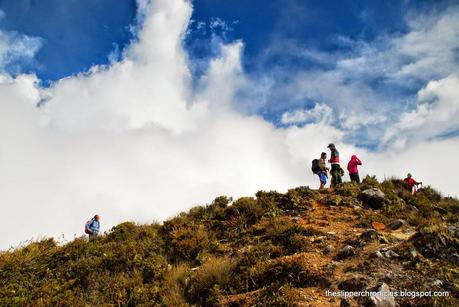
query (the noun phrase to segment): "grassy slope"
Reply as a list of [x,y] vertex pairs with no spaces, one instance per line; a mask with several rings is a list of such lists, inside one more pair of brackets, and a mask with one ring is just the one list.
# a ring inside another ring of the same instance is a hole
[[[459,202],[455,199],[443,198],[431,188],[424,188],[415,198],[405,191],[400,180],[391,180],[381,183],[368,176],[363,184],[358,186],[347,183],[335,191],[313,191],[306,187],[293,189],[284,194],[273,192],[258,192],[255,198],[248,197],[239,199],[230,205],[231,199],[220,197],[207,206],[194,208],[160,225],[137,225],[127,222],[114,227],[108,234],[89,242],[82,237],[60,247],[51,239],[32,243],[25,247],[0,254],[0,305],[73,306],[114,304],[123,306],[148,305],[182,306],[193,305],[239,306],[243,305],[304,306],[338,306],[341,300],[325,296],[325,290],[358,290],[377,285],[384,281],[393,289],[450,291],[450,298],[396,299],[399,304],[408,306],[437,304],[441,306],[459,304],[459,271],[450,255],[459,252],[459,239],[447,227],[459,222]],[[374,185],[385,192],[387,201],[381,210],[368,209],[358,198],[361,191]],[[387,223],[396,218],[403,218],[409,223],[397,231],[381,230],[366,240],[359,236],[375,221]],[[392,249],[400,256],[395,258],[375,258],[370,255],[380,248]],[[345,245],[354,246],[354,255],[338,261],[337,253]],[[429,286],[429,278],[440,279],[444,284],[437,286]],[[350,300],[352,305],[361,305],[363,301]],[[408,210],[409,205],[415,206],[419,211]],[[328,254],[323,251],[327,245],[332,250]],[[411,254],[415,248],[418,256]]]

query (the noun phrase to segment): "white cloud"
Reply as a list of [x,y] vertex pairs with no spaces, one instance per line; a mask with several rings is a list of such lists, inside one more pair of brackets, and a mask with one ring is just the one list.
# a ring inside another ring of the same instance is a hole
[[414,143],[401,149],[393,148],[377,153],[361,153],[363,164],[361,168],[363,174],[369,173],[375,174],[381,179],[393,176],[400,178],[404,178],[409,171],[416,180],[423,182],[424,186],[430,185],[434,188],[449,196],[458,197],[459,193],[456,180],[450,174],[456,174],[459,170],[459,166],[455,162],[457,159],[457,152],[459,152],[459,137],[440,140],[427,140]]
[[286,112],[282,114],[281,121],[284,124],[298,124],[316,122],[323,122],[328,123],[332,120],[333,111],[330,107],[325,104],[321,103],[316,103],[312,109],[308,109],[296,110],[292,112]]
[[[140,8],[145,17],[137,41],[125,52],[123,60],[108,67],[94,67],[88,73],[62,79],[46,91],[38,87],[35,76],[23,75],[14,79],[6,76],[0,87],[0,158],[0,200],[5,218],[1,229],[9,235],[0,238],[0,247],[4,248],[33,236],[65,234],[67,238],[82,234],[82,224],[95,213],[101,214],[103,230],[129,219],[145,222],[168,217],[195,204],[208,202],[218,195],[226,194],[233,196],[250,195],[259,189],[284,189],[301,184],[315,184],[315,178],[306,174],[309,169],[304,163],[315,155],[303,150],[304,138],[312,138],[317,127],[313,125],[292,129],[278,129],[256,116],[244,116],[232,108],[235,90],[246,81],[240,63],[242,42],[223,45],[220,57],[213,59],[197,91],[191,89],[186,54],[180,45],[191,14],[190,2],[179,0],[159,0]],[[342,135],[333,128],[325,126],[321,128],[322,141],[314,139],[322,148],[329,139],[338,139]],[[44,96],[48,100],[39,110],[35,106]]]
[[274,70],[273,74],[278,76],[276,84],[270,89],[275,97],[274,103],[290,104],[288,107],[296,109],[306,101],[324,101],[333,109],[341,126],[350,130],[357,130],[363,126],[386,125],[399,121],[399,116],[414,102],[414,97],[408,97],[396,92],[416,91],[432,80],[442,79],[459,71],[459,5],[452,5],[447,10],[425,14],[414,12],[407,15],[408,32],[402,34],[382,35],[369,42],[342,37],[338,37],[338,43],[350,51],[334,53],[315,51],[307,47],[302,47],[296,42],[281,40],[268,48],[267,55],[295,56],[314,63],[324,68],[316,68],[292,73],[291,67],[285,71]]
[[[30,63],[33,59],[38,50],[42,47],[43,41],[41,38],[36,37],[32,37],[12,31],[4,31],[0,30],[0,72],[9,68],[10,71],[19,72],[22,65]],[[1,20],[1,13],[0,18]]]
[[440,137],[445,134],[452,133],[459,131],[459,122],[457,119],[459,116],[459,102],[457,98],[459,95],[459,79],[455,74],[448,77],[437,81],[430,81],[425,88],[421,89],[418,93],[418,105],[414,110],[401,114],[400,120],[386,131],[383,141],[387,142],[391,141],[393,142],[397,141],[403,144],[415,142],[419,140],[427,140],[431,138]]
[[445,77],[450,74],[452,69],[459,69],[459,63],[457,55],[457,51],[459,47],[459,5],[448,7],[448,10],[437,15],[433,14],[428,15],[412,16],[408,19],[411,30],[408,34],[394,41],[394,49],[399,53],[397,57],[404,57],[411,60],[400,68],[394,75],[400,79],[407,77],[426,80],[437,78]]
[[387,121],[387,117],[383,115],[378,114],[361,112],[357,112],[354,110],[349,110],[346,112],[342,112],[340,115],[340,120],[344,129],[355,130],[362,126],[378,125],[383,123]]

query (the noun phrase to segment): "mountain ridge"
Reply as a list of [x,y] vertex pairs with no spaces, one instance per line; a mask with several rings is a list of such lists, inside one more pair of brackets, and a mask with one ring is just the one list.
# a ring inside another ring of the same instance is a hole
[[134,306],[255,306],[380,306],[377,300],[366,297],[347,298],[330,296],[330,292],[349,291],[375,291],[382,288],[392,291],[438,291],[449,295],[438,297],[397,297],[384,303],[405,306],[453,306],[459,303],[459,200],[443,196],[430,187],[421,188],[415,196],[406,190],[403,181],[389,178],[380,184],[374,177],[366,176],[361,185],[346,182],[333,190],[313,190],[308,187],[294,188],[283,194],[273,191],[259,191],[252,197],[243,197],[234,201],[226,196],[218,197],[208,205],[195,207],[161,224],[140,225],[130,222],[119,224],[105,234],[89,242],[86,238],[78,238],[61,246],[52,239],[44,239],[14,250],[0,253],[0,305],[64,306],[111,305]]

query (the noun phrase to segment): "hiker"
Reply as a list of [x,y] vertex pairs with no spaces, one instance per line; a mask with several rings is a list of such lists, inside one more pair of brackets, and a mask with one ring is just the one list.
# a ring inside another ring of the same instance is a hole
[[352,182],[360,183],[360,181],[358,169],[358,165],[362,165],[362,163],[359,158],[356,155],[352,155],[351,158],[352,159],[348,162],[347,169],[348,170],[351,181]]
[[92,219],[85,223],[85,233],[89,234],[89,238],[90,240],[98,236],[100,225],[99,219],[100,219],[99,215],[96,214]]
[[422,185],[422,182],[418,182],[412,178],[412,174],[410,173],[408,173],[406,178],[403,180],[406,184],[409,191],[414,195],[416,194],[417,188],[418,185]]
[[331,173],[330,171],[332,178],[331,183],[331,187],[336,187],[337,185],[342,183],[342,179],[341,177],[344,173],[339,163],[339,153],[334,144],[332,143],[327,146],[327,148],[329,148],[331,152],[331,156],[329,161],[331,164]]
[[313,173],[318,175],[320,181],[320,185],[319,189],[323,189],[327,181],[328,176],[327,175],[328,170],[329,170],[326,166],[326,153],[322,151],[320,159],[314,159],[312,162],[312,169]]

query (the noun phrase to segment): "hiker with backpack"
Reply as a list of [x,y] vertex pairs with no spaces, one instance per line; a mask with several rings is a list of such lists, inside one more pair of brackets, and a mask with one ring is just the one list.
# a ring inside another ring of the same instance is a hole
[[90,240],[98,236],[100,225],[99,219],[100,219],[99,215],[96,214],[92,219],[85,223],[85,233],[89,235],[89,238]]
[[327,147],[329,148],[331,152],[331,156],[329,161],[331,165],[331,173],[330,171],[332,178],[331,183],[331,187],[336,187],[337,185],[342,183],[342,178],[341,178],[344,174],[344,172],[339,163],[339,153],[334,144],[330,143]]
[[359,158],[358,159],[356,155],[352,155],[351,160],[348,162],[347,169],[348,170],[351,181],[352,182],[360,183],[360,181],[358,169],[358,165],[362,165],[362,163]]
[[320,159],[314,159],[312,162],[312,169],[313,173],[318,175],[320,181],[320,185],[319,189],[323,189],[327,181],[328,176],[327,175],[328,170],[329,170],[326,166],[326,153],[322,151]]
[[408,173],[406,178],[403,180],[406,184],[409,191],[414,195],[415,195],[417,191],[417,187],[418,185],[422,185],[422,182],[418,182],[412,178],[412,174],[410,173]]

